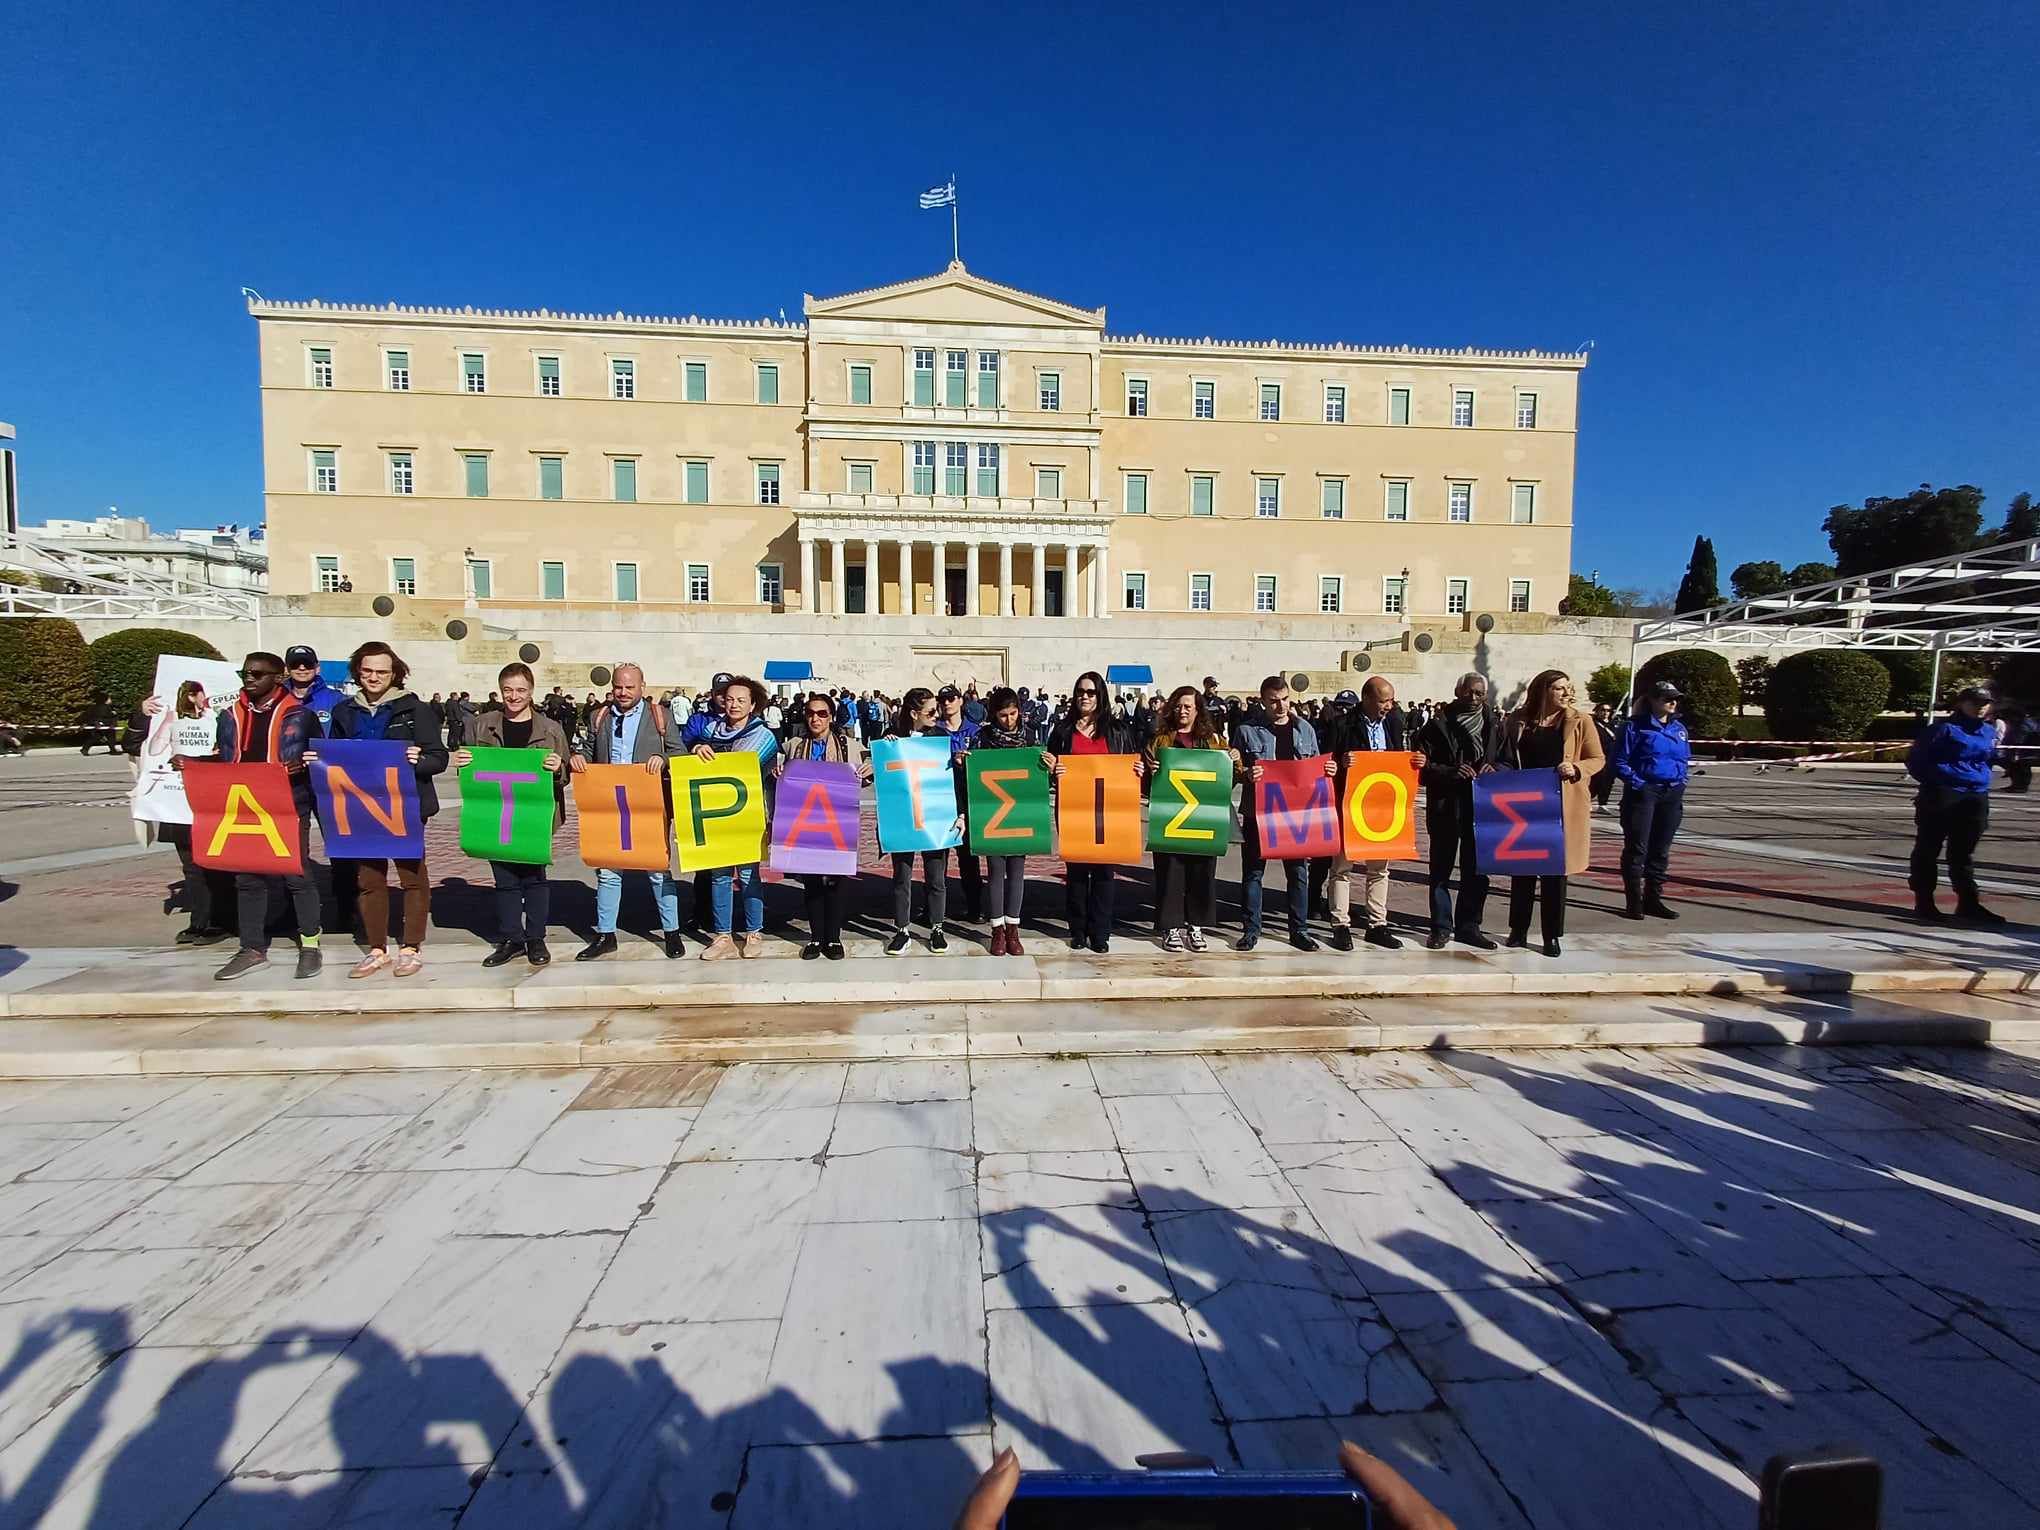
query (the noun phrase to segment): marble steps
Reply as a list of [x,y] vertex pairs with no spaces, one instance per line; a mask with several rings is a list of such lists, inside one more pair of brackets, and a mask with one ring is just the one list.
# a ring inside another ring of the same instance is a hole
[[551,967],[480,967],[486,946],[456,938],[428,945],[425,972],[409,979],[348,980],[354,949],[334,941],[318,979],[295,981],[291,945],[278,945],[269,968],[229,985],[210,976],[227,954],[222,948],[0,949],[0,1019],[189,1018],[208,1015],[408,1015],[436,1011],[728,1008],[917,1003],[1109,1006],[1135,1000],[1199,999],[1353,1001],[1524,996],[1706,996],[1932,992],[2011,993],[2035,988],[2040,945],[2019,934],[1853,930],[1800,934],[1607,934],[1576,937],[1557,960],[1532,951],[1482,951],[1456,944],[1434,953],[1413,940],[1400,951],[1297,952],[1273,938],[1251,953],[1167,954],[1151,941],[1120,937],[1109,955],[1075,954],[1053,938],[1031,934],[1027,956],[990,958],[977,937],[959,931],[941,956],[917,942],[900,958],[886,958],[878,938],[857,938],[846,962],[800,962],[796,943],[771,937],[760,959],[703,964],[691,944],[685,958],[666,961],[651,942],[629,936],[618,955],[591,964],[570,960],[578,942],[561,938]]
[[167,1074],[284,1074],[443,1068],[575,1068],[746,1061],[818,1061],[1471,1048],[1813,1044],[1969,1045],[2040,1041],[2040,996],[1916,990],[1896,995],[1725,996],[1702,994],[1585,996],[1497,994],[1471,997],[1395,994],[1366,999],[1268,998],[1129,999],[1109,1005],[1062,999],[1031,1004],[932,1002],[575,1008],[479,1007],[468,1013],[225,1015],[203,1017],[22,1019],[0,1023],[0,1078]]

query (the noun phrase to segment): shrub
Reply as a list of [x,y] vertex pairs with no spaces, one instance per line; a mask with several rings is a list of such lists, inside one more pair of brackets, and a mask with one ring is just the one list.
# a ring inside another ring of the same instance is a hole
[[110,692],[115,707],[124,716],[132,710],[153,684],[158,656],[169,655],[220,660],[224,656],[205,639],[171,628],[133,628],[105,634],[88,645],[92,687]]
[[1939,674],[1939,699],[1929,708],[1927,692],[1933,673],[1933,655],[1924,651],[1881,650],[1874,655],[1890,674],[1892,687],[1886,707],[1922,712],[1949,705],[1954,694],[1966,685],[1989,676],[1988,663],[1973,655],[1944,653]]
[[1891,692],[1891,674],[1873,654],[1818,648],[1791,654],[1776,665],[1765,701],[1765,715],[1774,736],[1789,740],[1856,740],[1883,710]]
[[75,624],[66,619],[50,617],[0,619],[0,714],[21,725],[70,727],[78,724],[91,696],[90,665],[86,645]]
[[1737,712],[1740,690],[1728,660],[1719,654],[1705,649],[1679,649],[1654,656],[1641,666],[1635,677],[1635,693],[1640,696],[1659,680],[1670,680],[1684,695],[1680,710],[1692,738],[1725,738]]
[[1632,672],[1629,666],[1618,663],[1609,663],[1598,668],[1588,677],[1586,689],[1589,700],[1593,703],[1619,707],[1628,695]]

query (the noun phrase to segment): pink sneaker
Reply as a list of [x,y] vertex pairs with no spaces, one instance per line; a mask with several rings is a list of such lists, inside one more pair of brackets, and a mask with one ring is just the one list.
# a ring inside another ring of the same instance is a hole
[[414,950],[405,949],[400,951],[395,961],[393,971],[396,978],[412,977],[421,971],[423,966],[421,954]]
[[371,950],[361,958],[349,973],[350,979],[362,979],[370,977],[381,971],[391,963],[386,952],[381,950]]

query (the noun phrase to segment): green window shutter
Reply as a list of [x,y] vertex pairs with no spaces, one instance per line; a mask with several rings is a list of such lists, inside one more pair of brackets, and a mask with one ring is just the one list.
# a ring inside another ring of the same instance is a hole
[[475,597],[479,599],[487,599],[492,597],[492,567],[487,561],[477,560],[470,562],[469,567],[471,581]]
[[466,493],[468,497],[487,497],[489,493],[488,473],[489,461],[487,455],[467,455],[464,460],[465,470]]
[[684,368],[684,402],[706,402],[706,362],[687,362]]
[[1148,509],[1147,497],[1148,481],[1146,474],[1128,476],[1126,482],[1126,512],[1132,514],[1146,514]]
[[549,600],[563,600],[565,596],[565,579],[564,564],[557,562],[547,562],[542,564],[542,598]]
[[630,459],[618,459],[613,462],[614,499],[618,502],[634,502],[637,497],[637,462]]
[[1211,516],[1213,512],[1213,481],[1207,477],[1196,477],[1192,479],[1191,514],[1198,516]]
[[[995,408],[998,404],[998,377],[996,353],[980,354],[977,378],[977,405],[982,408]],[[988,358],[992,364],[988,369],[985,364]]]
[[540,497],[545,500],[563,500],[563,458],[549,457],[540,459]]
[[869,405],[871,401],[871,369],[867,366],[853,366],[850,370],[850,402],[855,405]]
[[615,597],[618,602],[632,603],[638,601],[638,568],[635,563],[617,564],[615,572]]
[[1390,391],[1390,424],[1395,425],[1408,425],[1410,418],[1410,393],[1408,389],[1398,388]]
[[685,467],[685,494],[688,503],[705,504],[709,498],[709,465],[705,462],[688,462]]
[[758,368],[758,403],[768,405],[779,403],[778,370],[776,366],[765,365]]
[[868,463],[852,463],[848,469],[848,492],[867,494],[873,492],[873,474],[872,465]]

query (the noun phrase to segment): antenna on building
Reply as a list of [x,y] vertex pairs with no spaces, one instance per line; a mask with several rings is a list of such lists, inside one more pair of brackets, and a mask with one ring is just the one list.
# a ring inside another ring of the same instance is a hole
[[258,302],[266,301],[261,294],[251,287],[243,285],[240,289],[241,294],[246,298]]
[[1589,339],[1581,344],[1577,349],[1581,353],[1589,352],[1595,349],[1595,340]]

